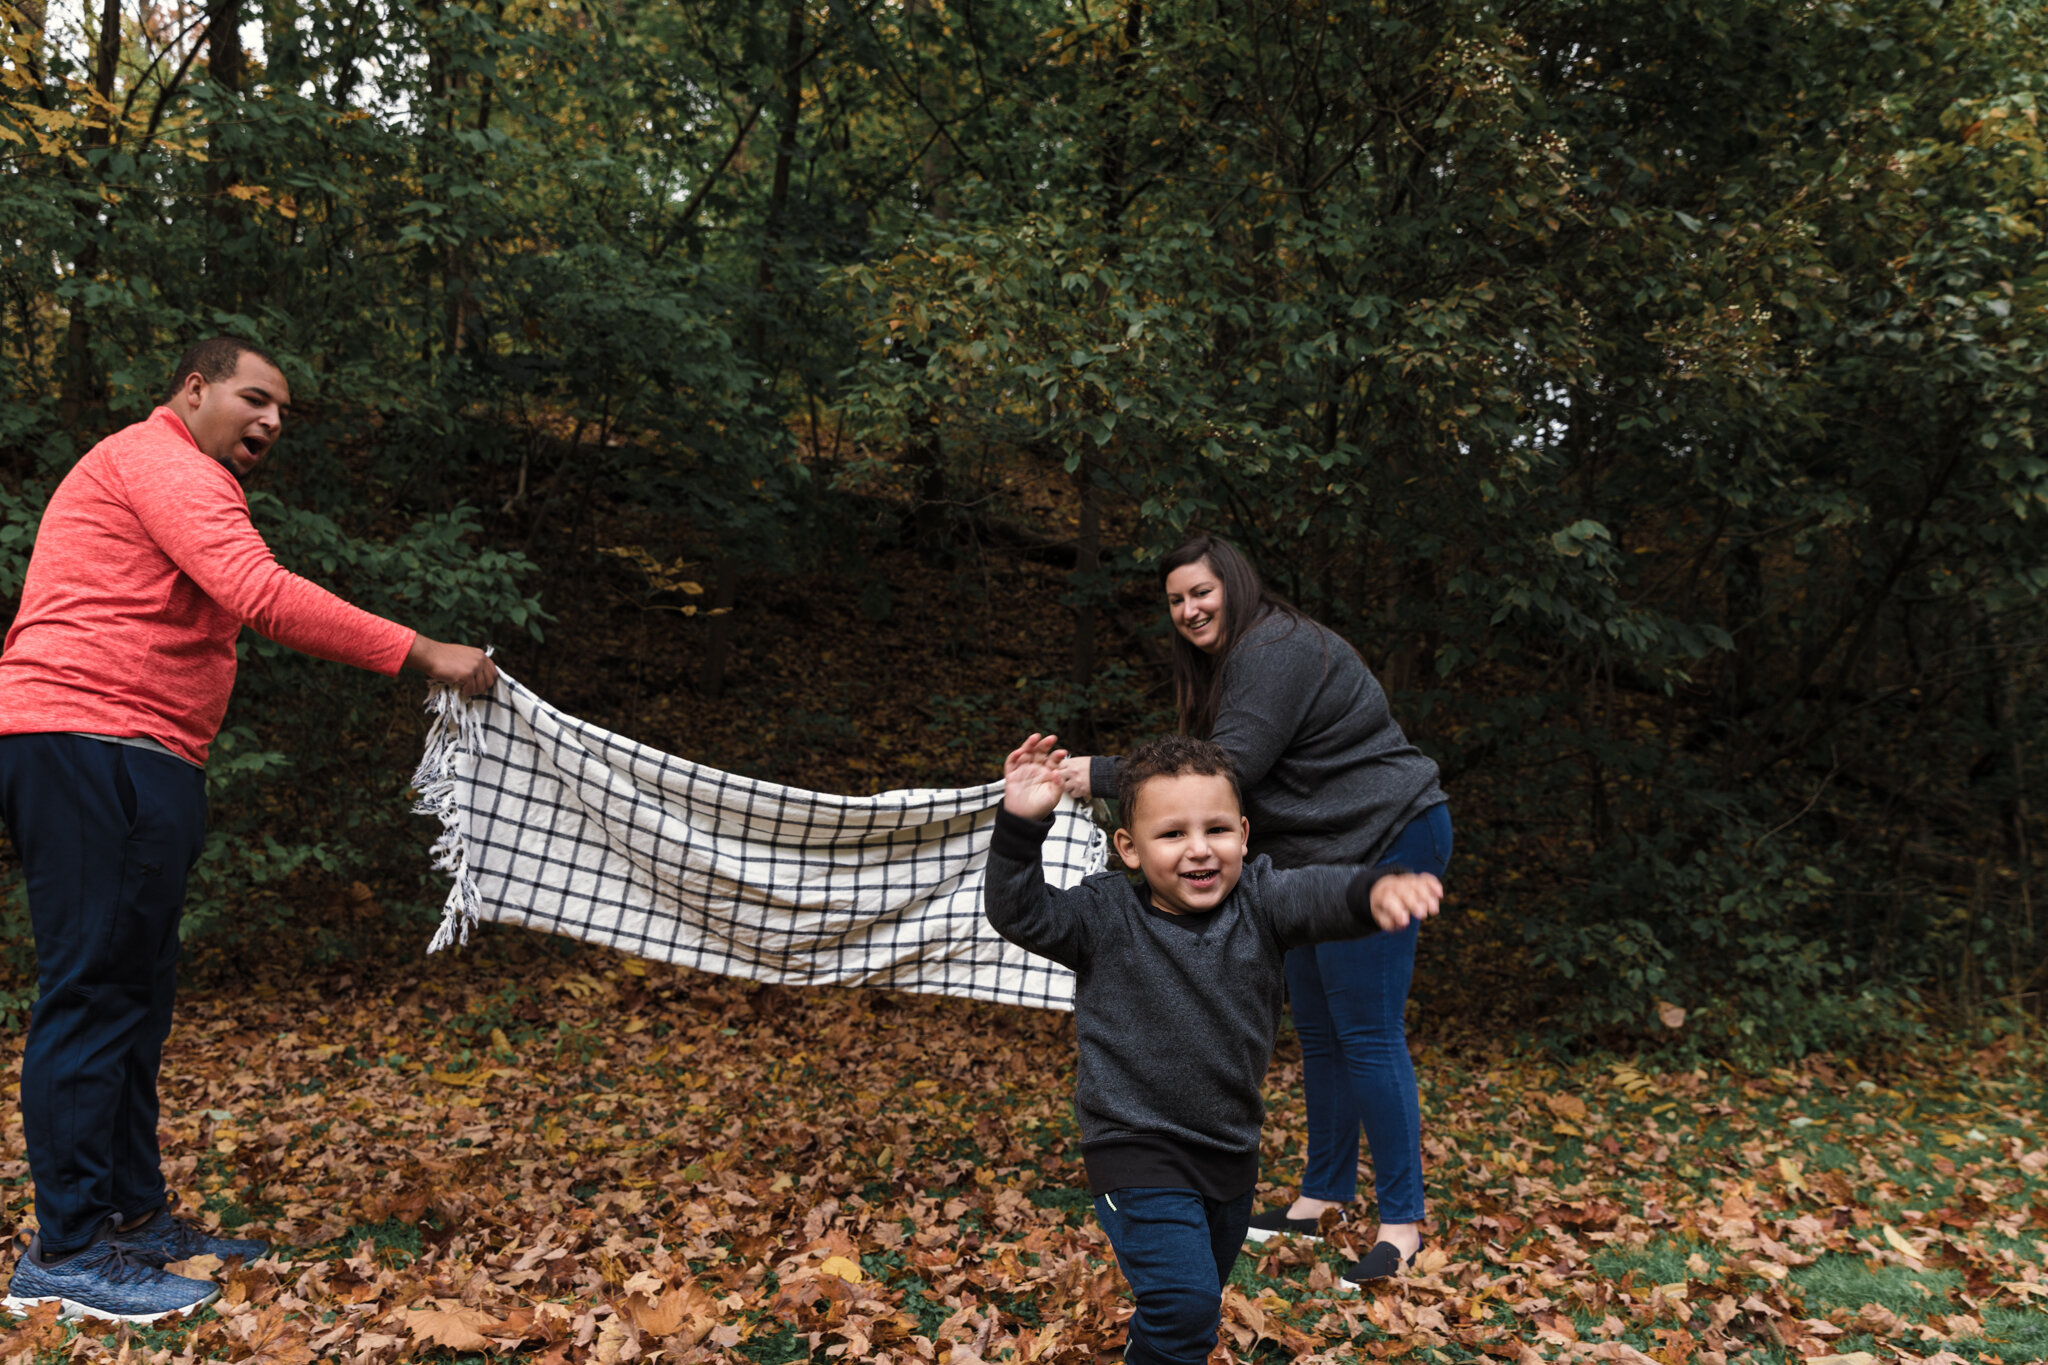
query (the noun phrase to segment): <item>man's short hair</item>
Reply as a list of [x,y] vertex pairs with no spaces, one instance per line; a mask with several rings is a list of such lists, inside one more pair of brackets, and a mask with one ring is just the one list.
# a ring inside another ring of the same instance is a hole
[[189,349],[180,360],[168,392],[175,395],[190,376],[196,374],[213,383],[225,381],[234,375],[243,355],[252,354],[281,372],[282,368],[273,356],[257,345],[234,337],[219,336],[199,342]]
[[1144,744],[1125,757],[1119,765],[1116,786],[1119,822],[1125,829],[1130,829],[1137,795],[1144,783],[1153,779],[1188,774],[1227,777],[1242,812],[1243,796],[1235,764],[1228,752],[1211,740],[1174,734]]

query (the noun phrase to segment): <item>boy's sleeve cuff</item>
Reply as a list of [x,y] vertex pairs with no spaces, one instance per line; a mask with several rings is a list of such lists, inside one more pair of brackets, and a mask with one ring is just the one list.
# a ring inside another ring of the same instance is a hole
[[1395,865],[1361,869],[1352,878],[1346,888],[1346,904],[1354,919],[1364,924],[1366,934],[1379,932],[1379,926],[1371,913],[1371,895],[1373,886],[1384,876],[1406,872],[1405,868]]
[[1052,816],[1036,821],[1016,815],[1004,807],[998,807],[991,842],[991,853],[1018,862],[1038,862],[1041,858],[1042,845],[1052,829]]
[[1117,797],[1117,777],[1121,758],[1114,756],[1097,756],[1090,757],[1090,789],[1092,798],[1113,802]]

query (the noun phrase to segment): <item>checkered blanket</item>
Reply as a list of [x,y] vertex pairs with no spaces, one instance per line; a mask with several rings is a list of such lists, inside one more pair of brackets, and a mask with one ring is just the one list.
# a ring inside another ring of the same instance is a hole
[[[558,712],[502,672],[494,694],[465,703],[449,688],[434,688],[425,756],[414,780],[419,810],[442,820],[435,864],[455,880],[429,952],[463,941],[479,920],[523,925],[710,972],[775,983],[873,986],[1051,1008],[1072,1008],[1072,975],[996,936],[982,913],[983,873],[1002,784],[955,790],[900,790],[862,798],[821,794],[732,775],[659,752]],[[1066,887],[1105,864],[1106,840],[1076,802],[1058,812],[1044,855],[1048,880]]]

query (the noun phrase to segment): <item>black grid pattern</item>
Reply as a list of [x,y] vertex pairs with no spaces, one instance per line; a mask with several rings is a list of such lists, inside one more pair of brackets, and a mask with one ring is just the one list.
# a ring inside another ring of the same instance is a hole
[[[558,712],[503,673],[494,695],[474,700],[458,719],[453,694],[428,704],[440,713],[422,774],[437,762],[437,742],[457,746],[439,760],[452,779],[452,798],[430,807],[445,820],[444,864],[457,875],[436,947],[466,936],[471,917],[541,929],[695,969],[769,983],[881,987],[1048,1008],[1071,1009],[1072,974],[999,938],[983,916],[983,875],[1002,784],[953,790],[915,789],[851,798],[738,777],[656,751]],[[1105,865],[1106,840],[1077,802],[1059,811],[1043,854],[1047,880],[1063,888]]]

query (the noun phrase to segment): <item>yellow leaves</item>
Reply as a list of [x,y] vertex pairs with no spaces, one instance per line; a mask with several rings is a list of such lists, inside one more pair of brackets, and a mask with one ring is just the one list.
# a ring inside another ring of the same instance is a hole
[[81,116],[60,108],[46,108],[28,101],[8,101],[18,116],[47,132],[53,133],[88,126]]
[[553,989],[580,1002],[608,993],[610,989],[608,985],[584,971],[558,979],[553,985]]
[[1887,1223],[1883,1226],[1882,1231],[1885,1242],[1901,1255],[1917,1265],[1923,1263],[1922,1253],[1892,1225]]
[[[599,547],[599,553],[625,561],[640,571],[645,583],[645,592],[655,595],[677,593],[690,597],[701,596],[705,591],[701,583],[683,576],[688,569],[695,567],[693,562],[680,557],[665,564],[636,543]],[[694,614],[695,608],[683,608],[684,614]]]
[[1790,1193],[1804,1193],[1808,1188],[1803,1178],[1802,1163],[1791,1158],[1779,1157],[1776,1163],[1776,1168],[1782,1183]]
[[818,1268],[822,1274],[834,1276],[852,1284],[860,1284],[864,1278],[864,1273],[857,1263],[845,1256],[833,1256],[825,1259]]
[[231,198],[275,211],[284,218],[295,218],[298,211],[294,197],[288,194],[277,194],[266,187],[258,185],[234,184],[226,187],[224,192]]
[[1639,1100],[1649,1095],[1657,1093],[1654,1083],[1633,1066],[1626,1064],[1617,1064],[1611,1068],[1613,1081],[1629,1100]]

